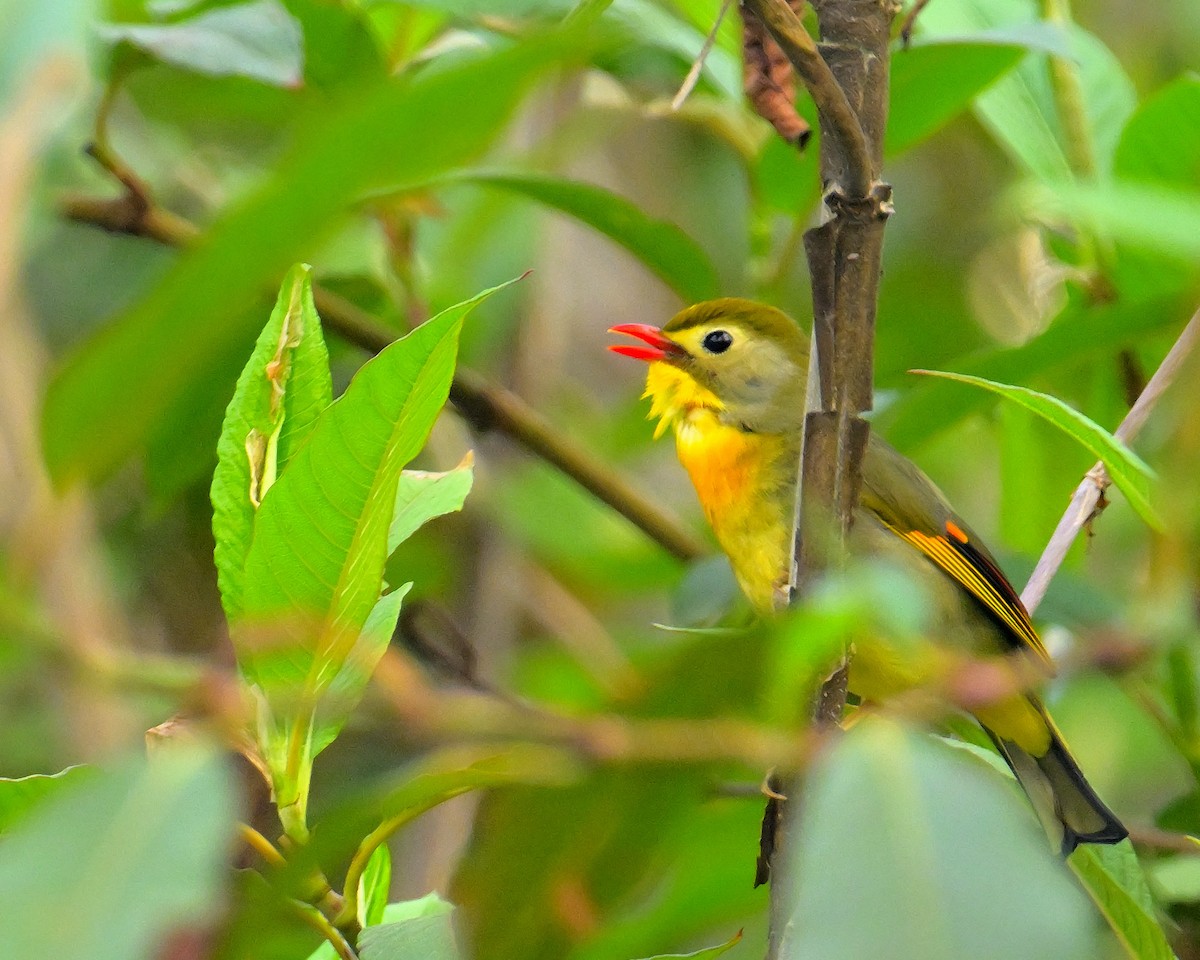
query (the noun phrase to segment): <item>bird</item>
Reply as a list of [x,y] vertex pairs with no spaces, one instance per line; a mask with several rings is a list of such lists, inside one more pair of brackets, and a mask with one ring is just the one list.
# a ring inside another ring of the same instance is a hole
[[[759,612],[769,616],[788,577],[809,363],[809,340],[790,316],[771,306],[742,298],[722,298],[688,306],[660,328],[647,324],[618,324],[609,330],[641,342],[609,344],[611,351],[649,364],[644,397],[650,398],[656,438],[673,428],[678,458],[690,477],[704,513],[746,597]],[[847,547],[852,555],[880,558],[901,568],[922,590],[928,605],[926,632],[932,654],[905,657],[882,645],[857,645],[849,667],[849,690],[865,702],[879,702],[922,685],[939,649],[980,658],[1015,655],[1042,676],[1053,676],[1054,665],[1020,598],[979,536],[953,509],[936,485],[913,463],[871,431],[863,462],[861,491]],[[1081,843],[1115,844],[1128,836],[1127,830],[1091,787],[1037,693],[1025,685],[972,711],[1020,783],[1051,840],[1066,858]]]

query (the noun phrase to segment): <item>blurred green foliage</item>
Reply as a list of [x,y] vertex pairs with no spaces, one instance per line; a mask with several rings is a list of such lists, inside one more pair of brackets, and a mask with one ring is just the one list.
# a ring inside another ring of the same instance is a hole
[[[359,935],[360,957],[624,959],[678,953],[762,955],[768,894],[750,887],[762,808],[756,787],[778,743],[796,743],[804,699],[830,651],[868,624],[889,636],[917,628],[912,591],[886,571],[861,571],[825,588],[777,630],[751,628],[720,561],[686,565],[512,439],[449,412],[438,419],[461,323],[461,360],[526,398],[566,440],[591,450],[703,537],[699,511],[667,444],[652,446],[637,373],[602,351],[612,323],[660,323],[690,298],[751,294],[808,315],[801,237],[820,201],[815,144],[798,156],[741,102],[737,17],[726,17],[693,96],[676,112],[668,105],[717,14],[716,0],[419,0],[0,0],[0,234],[12,259],[0,272],[5,348],[0,355],[0,775],[0,940],[21,955],[264,958],[330,956],[329,918]],[[1200,7],[1188,0],[1131,8],[1124,1],[936,0],[920,15],[912,47],[894,46],[887,175],[895,187],[878,321],[876,429],[923,464],[1014,573],[1028,572],[1092,455],[1057,431],[985,391],[907,375],[912,367],[951,371],[1049,395],[1111,432],[1200,302],[1200,78]],[[1054,583],[1038,622],[1063,669],[1044,695],[1092,781],[1134,831],[1138,850],[1080,851],[1067,869],[1047,851],[1025,801],[984,753],[887,715],[863,719],[812,768],[800,807],[794,957],[1200,957],[1200,763],[1196,597],[1200,563],[1200,419],[1193,359],[1135,444],[1163,529],[1151,532],[1119,495]],[[307,342],[275,448],[280,487],[261,543],[240,457],[248,424],[271,436],[269,378],[238,387],[239,370],[267,370],[290,304],[315,331],[309,284],[397,336],[529,268],[533,275],[473,310],[447,313],[371,363],[339,317],[321,311],[329,355]],[[280,801],[311,774],[311,817],[282,824],[258,773],[176,743],[144,764],[115,759],[138,749],[143,730],[179,712],[202,745],[236,731],[278,748],[267,760]],[[266,679],[244,633],[231,643],[221,603],[257,549],[256,602],[295,607]],[[408,582],[435,618],[402,617],[393,643],[429,660],[423,674],[401,653],[368,685]],[[140,237],[114,171],[145,184],[159,239]],[[261,844],[229,853],[239,817],[287,855],[282,867]],[[261,728],[247,722],[233,663],[258,688]],[[209,487],[230,493],[214,567]],[[242,425],[221,439],[230,399]],[[90,141],[110,171],[81,154]]]

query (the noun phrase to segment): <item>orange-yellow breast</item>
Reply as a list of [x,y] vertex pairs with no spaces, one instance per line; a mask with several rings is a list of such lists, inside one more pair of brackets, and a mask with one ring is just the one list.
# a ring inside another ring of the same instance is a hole
[[720,399],[677,368],[664,363],[651,363],[645,395],[652,399],[651,417],[660,419],[656,435],[674,425],[678,457],[690,476],[707,519],[730,562],[744,593],[760,611],[773,610],[776,585],[786,581],[790,551],[798,450],[784,436],[752,433],[721,421],[724,407]]

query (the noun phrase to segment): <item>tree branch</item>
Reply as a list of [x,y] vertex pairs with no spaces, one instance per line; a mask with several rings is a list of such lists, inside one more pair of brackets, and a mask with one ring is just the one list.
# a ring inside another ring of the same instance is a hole
[[[631,522],[671,554],[684,561],[695,560],[708,552],[701,541],[686,527],[660,509],[588,451],[575,444],[515,394],[490,382],[482,375],[461,365],[456,371],[449,397],[460,413],[479,431],[497,430],[565,474]],[[111,232],[145,237],[169,246],[186,247],[201,235],[196,225],[153,204],[140,188],[113,199],[102,199],[85,196],[67,196],[60,201],[61,214],[71,220],[96,226]],[[326,327],[368,351],[378,352],[397,338],[396,332],[350,302],[315,284],[313,297]]]
[[[1104,493],[1112,483],[1103,463],[1097,463],[1085,476],[1073,495],[1070,503],[1049,541],[1021,595],[1025,607],[1032,614],[1040,604],[1051,581],[1056,574],[1080,531],[1097,518],[1107,505]],[[1200,308],[1193,315],[1131,409],[1115,432],[1115,436],[1124,443],[1130,443],[1142,429],[1155,405],[1174,381],[1181,367],[1200,339]]]
[[[808,86],[820,111],[822,181],[826,186],[827,223],[807,232],[804,239],[811,274],[813,310],[812,355],[796,501],[793,558],[789,587],[792,600],[819,571],[839,564],[856,512],[869,427],[862,414],[872,408],[874,329],[885,221],[892,211],[890,186],[879,181],[888,95],[888,50],[891,20],[899,8],[888,0],[813,0],[823,40],[819,50],[783,0],[743,0],[759,15]],[[769,873],[772,883],[767,960],[785,955],[794,920],[794,866],[791,862],[796,816],[783,813],[781,800],[773,797],[765,817],[758,878]],[[848,666],[845,660],[821,686],[812,711],[818,732],[837,729],[845,706]],[[793,796],[801,786],[794,778],[781,793]]]

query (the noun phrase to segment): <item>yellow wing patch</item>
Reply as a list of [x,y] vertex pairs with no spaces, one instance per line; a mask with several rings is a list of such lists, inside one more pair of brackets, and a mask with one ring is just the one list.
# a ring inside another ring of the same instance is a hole
[[951,520],[946,525],[948,534],[957,544],[946,537],[927,534],[917,530],[903,531],[893,527],[894,532],[917,548],[970,592],[1010,630],[1013,636],[1035,652],[1047,667],[1053,668],[1053,661],[1036,631],[1020,599],[999,570],[977,551],[966,549],[968,541],[966,534]]

